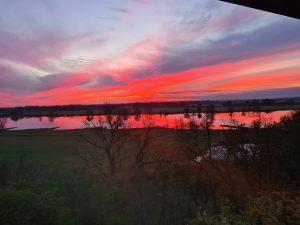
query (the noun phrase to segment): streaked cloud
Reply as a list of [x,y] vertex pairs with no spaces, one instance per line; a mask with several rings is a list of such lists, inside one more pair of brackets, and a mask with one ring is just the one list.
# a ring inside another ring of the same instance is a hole
[[179,0],[154,1],[140,0],[91,1],[87,5],[78,0],[53,1],[49,2],[29,0],[25,3],[15,0],[0,3],[0,105],[5,105],[97,103],[107,100],[115,102],[150,101],[214,99],[223,99],[236,96],[245,98],[256,97],[275,97],[300,95],[300,21],[295,19],[221,2],[216,0],[208,0],[183,2]]

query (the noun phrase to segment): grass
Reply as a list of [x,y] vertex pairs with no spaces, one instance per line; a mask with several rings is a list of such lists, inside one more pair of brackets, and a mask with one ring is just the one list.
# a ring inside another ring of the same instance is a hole
[[[14,216],[15,206],[23,195],[28,192],[28,202],[34,197],[34,206],[41,198],[44,205],[53,207],[48,210],[54,210],[53,216],[61,211],[66,212],[65,216],[50,224],[104,224],[108,225],[145,224],[153,225],[160,224],[187,224],[188,220],[194,218],[199,207],[195,205],[194,200],[199,201],[202,207],[213,212],[215,198],[219,196],[221,202],[223,197],[234,196],[234,200],[243,203],[246,194],[255,194],[260,187],[251,176],[228,162],[204,163],[200,166],[187,158],[179,143],[180,139],[191,135],[193,131],[162,128],[153,128],[151,147],[154,151],[158,150],[163,154],[165,161],[153,168],[151,166],[144,170],[126,168],[136,151],[135,143],[130,142],[125,145],[121,176],[117,176],[117,180],[111,180],[108,186],[104,178],[86,166],[85,162],[74,155],[79,150],[93,148],[90,144],[84,142],[81,136],[86,135],[89,130],[17,130],[6,131],[0,133],[0,167],[2,162],[10,162],[9,167],[16,165],[15,173],[11,173],[7,187],[0,189],[3,200],[10,204],[11,211],[9,215],[13,218],[19,218]],[[227,130],[211,130],[212,144],[222,143]],[[200,130],[198,136],[201,140],[197,148],[206,149],[206,139],[204,130]],[[146,129],[130,129],[131,136],[142,135]],[[35,175],[36,168],[40,168],[46,172]],[[19,165],[21,160],[25,161],[24,167]],[[33,208],[30,212],[35,215],[37,211]],[[11,196],[7,197],[7,190],[11,191]],[[0,168],[0,175],[5,178],[6,174],[2,173]],[[68,219],[76,221],[68,223]],[[45,221],[46,215],[40,222]],[[214,187],[218,187],[219,192]],[[6,171],[10,171],[10,167]]]
[[75,150],[79,144],[78,132],[76,130],[72,131],[39,131],[41,132],[33,131],[10,131],[2,132],[0,135],[1,150],[0,155],[1,158],[5,158],[16,159],[22,157],[35,160],[44,161],[50,161],[59,160],[70,157],[74,154]]
[[[81,140],[80,135],[87,131],[82,130],[61,130],[51,131],[46,131],[8,131],[0,133],[0,161],[9,161],[12,168],[15,163],[17,168],[21,159],[25,159],[26,163],[32,164],[36,164],[47,171],[52,171],[54,178],[50,176],[47,180],[53,180],[59,183],[55,183],[53,188],[67,188],[69,191],[61,191],[60,194],[70,202],[74,201],[79,206],[74,206],[79,212],[78,219],[83,215],[90,218],[101,217],[96,219],[103,222],[100,224],[138,224],[133,220],[137,220],[136,211],[136,204],[134,199],[137,198],[140,202],[139,195],[133,194],[131,190],[125,188],[119,191],[123,194],[118,198],[127,198],[128,195],[133,200],[127,203],[131,208],[126,210],[117,204],[111,194],[110,188],[106,186],[103,177],[95,176],[86,168],[84,161],[73,155],[77,150],[82,148],[86,149],[92,147]],[[151,193],[152,197],[143,196],[147,201],[142,211],[148,212],[145,216],[150,224],[158,224],[157,217],[155,220],[153,215],[159,215],[160,207],[159,207],[161,195],[158,191],[157,183],[156,185],[149,181],[143,184],[143,190]],[[168,145],[163,149],[170,152],[172,149],[171,141],[174,137],[176,131],[171,129],[154,128],[153,132],[155,139],[155,146]],[[133,144],[129,143],[124,150],[127,156],[132,155]],[[144,129],[131,129],[132,135],[138,135]],[[129,212],[131,216],[125,216],[123,211]],[[44,194],[44,190],[39,189],[38,191]],[[126,160],[123,164],[127,164]],[[86,221],[80,224],[85,224]]]
[[[43,162],[61,162],[75,157],[74,154],[79,150],[92,148],[94,147],[87,143],[81,138],[85,131],[81,129],[76,130],[46,130],[38,131],[14,130],[2,132],[0,134],[0,159],[4,159],[17,160],[21,157],[32,160]],[[170,149],[175,148],[174,141],[178,132],[184,134],[188,130],[178,130],[163,128],[155,128],[153,131],[153,135],[154,145],[160,145],[163,149],[165,144]],[[222,132],[224,131],[213,130],[212,135],[217,143],[222,139]],[[133,148],[133,142],[126,145],[124,152],[130,153]],[[135,135],[144,130],[142,129],[131,129],[131,133]],[[204,135],[204,131],[200,131]]]

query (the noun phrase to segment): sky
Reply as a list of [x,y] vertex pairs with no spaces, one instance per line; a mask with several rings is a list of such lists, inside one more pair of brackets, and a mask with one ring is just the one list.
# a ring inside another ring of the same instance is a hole
[[83,1],[79,0],[0,0],[0,107],[10,106],[82,104],[100,104],[104,102],[117,103],[159,101],[211,100],[288,97],[300,96],[300,20],[215,0],[92,0]]

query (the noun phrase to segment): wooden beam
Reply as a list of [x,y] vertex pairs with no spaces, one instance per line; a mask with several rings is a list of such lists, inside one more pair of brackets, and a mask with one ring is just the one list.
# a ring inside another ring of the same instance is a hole
[[299,19],[300,19],[300,1],[298,0],[219,0],[222,1],[240,5],[249,7],[257,9],[274,13]]

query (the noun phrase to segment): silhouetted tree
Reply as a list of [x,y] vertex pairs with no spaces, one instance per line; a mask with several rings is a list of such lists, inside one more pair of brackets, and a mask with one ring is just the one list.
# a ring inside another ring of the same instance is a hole
[[134,108],[133,115],[134,113],[134,118],[137,122],[138,121],[141,119],[141,113],[142,113],[140,109],[138,108]]
[[139,132],[134,138],[134,139],[136,146],[137,152],[135,156],[135,164],[139,167],[148,162],[146,158],[148,153],[151,151],[150,144],[152,140],[151,134],[154,126],[155,122],[150,114],[147,114],[142,120],[143,124],[144,132]]
[[[84,127],[88,129],[89,133],[81,136],[87,142],[93,146],[96,147],[96,151],[85,151],[83,150],[78,152],[78,156],[90,163],[96,167],[101,171],[103,175],[107,177],[113,177],[116,173],[117,165],[124,147],[124,146],[128,138],[129,130],[125,128],[129,128],[129,124],[125,121],[122,114],[113,106],[109,104],[105,104],[103,111],[103,115],[99,115],[97,121],[84,121]],[[109,168],[107,172],[107,167]]]
[[214,123],[215,119],[215,113],[213,112],[207,112],[202,115],[200,125],[206,132],[207,143],[207,147],[209,150],[209,156],[210,160],[212,158],[211,145],[211,129]]

